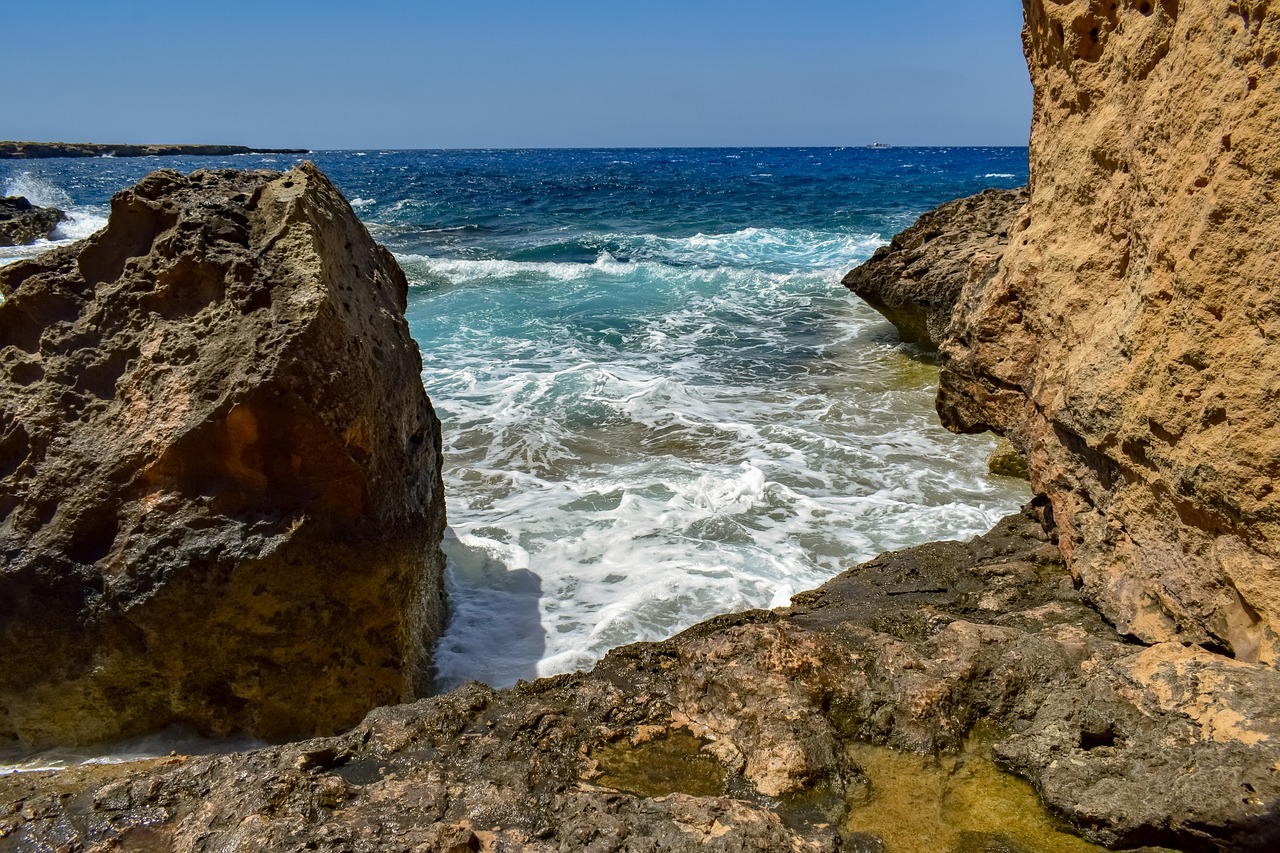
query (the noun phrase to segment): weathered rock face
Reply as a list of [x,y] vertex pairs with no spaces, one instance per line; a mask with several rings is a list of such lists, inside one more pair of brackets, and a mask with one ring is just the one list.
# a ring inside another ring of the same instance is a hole
[[22,196],[0,196],[0,246],[28,245],[40,239],[49,237],[58,223],[66,218],[64,212],[55,208],[38,207]]
[[113,199],[109,226],[91,239],[0,269],[0,562],[0,739],[33,745],[84,742],[184,721],[211,735],[245,731],[272,738],[335,732],[356,722],[372,707],[423,695],[430,645],[442,622],[440,541],[444,527],[438,424],[422,386],[420,356],[403,317],[408,284],[389,252],[375,244],[334,186],[309,162],[289,172],[156,172]]
[[872,258],[849,272],[841,282],[895,324],[903,341],[918,342],[935,349],[944,338],[953,309],[966,282],[982,283],[995,274],[1008,242],[1008,233],[1017,212],[1027,202],[1027,190],[1023,188],[1008,190],[990,190],[945,204],[923,215],[914,225],[894,237],[889,245],[877,249]]
[[960,430],[997,429],[1029,453],[1033,487],[1050,498],[1067,561],[1091,599],[1120,630],[1150,642],[1184,641],[1224,650],[1244,661],[1280,662],[1280,294],[1280,206],[1275,199],[1280,168],[1280,8],[1264,2],[1050,2],[1029,0],[1024,42],[1036,94],[1031,144],[1031,195],[996,277],[966,285],[944,354],[939,410],[946,424]]
[[[1274,850],[1279,841],[1280,761],[1280,672],[1175,644],[1147,648],[1125,641],[1082,602],[1056,548],[1033,514],[1011,517],[972,543],[938,543],[878,558],[796,598],[791,609],[716,618],[664,643],[633,645],[613,652],[591,673],[560,676],[498,693],[474,684],[420,703],[374,711],[355,730],[341,736],[243,754],[0,777],[0,835],[17,849],[278,850],[707,850],[884,851],[865,831],[849,808],[898,780],[870,777],[856,742],[884,744],[932,754],[956,749],[978,719],[1000,728],[994,754],[1032,779],[1049,804],[1092,839],[1119,847],[1161,844],[1187,849]],[[1036,844],[963,834],[931,849],[950,851],[1041,849]]]

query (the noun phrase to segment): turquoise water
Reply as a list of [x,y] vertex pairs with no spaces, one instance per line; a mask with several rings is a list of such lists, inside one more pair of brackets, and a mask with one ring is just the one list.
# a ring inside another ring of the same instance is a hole
[[[1026,181],[1026,149],[708,149],[571,151],[319,152],[312,155],[346,194],[376,237],[394,250],[412,282],[408,319],[424,355],[424,382],[444,423],[447,464],[449,586],[454,616],[437,654],[441,687],[473,677],[496,685],[586,667],[613,646],[663,637],[719,612],[786,604],[789,596],[881,551],[982,532],[1026,498],[1026,485],[987,475],[988,438],[951,436],[938,426],[932,407],[937,368],[897,340],[891,327],[839,286],[841,275],[925,210],[949,198]],[[108,196],[156,167],[287,167],[294,157],[0,162],[0,189],[67,207],[75,216],[58,237],[82,236],[103,224]],[[0,250],[0,261],[35,250]]]

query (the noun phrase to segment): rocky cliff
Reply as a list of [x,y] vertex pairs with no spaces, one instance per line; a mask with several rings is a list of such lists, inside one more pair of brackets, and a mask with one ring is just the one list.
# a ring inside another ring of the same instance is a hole
[[1123,632],[1148,642],[1194,643],[1247,661],[1280,662],[1280,351],[1280,165],[1280,8],[1266,2],[1215,0],[1103,3],[1086,0],[1027,0],[1024,41],[1036,96],[1030,151],[1030,198],[996,276],[967,285],[944,354],[939,413],[956,430],[994,429],[1012,438],[1029,456],[1033,488],[1049,497],[1068,564],[1090,600]]
[[1015,216],[1028,199],[1025,188],[1006,190],[987,190],[978,195],[949,202],[923,215],[914,225],[893,237],[890,243],[877,249],[872,258],[850,271],[841,282],[892,322],[903,340],[936,349],[946,334],[955,305],[967,281],[978,287],[995,274],[1008,243],[1008,234]]
[[28,245],[40,239],[49,237],[59,222],[66,218],[64,212],[55,208],[46,208],[33,205],[29,200],[21,196],[0,196],[0,246]]
[[85,742],[182,721],[208,734],[251,732],[269,738],[331,733],[355,723],[372,707],[423,695],[429,648],[442,623],[440,540],[444,525],[438,423],[421,384],[421,359],[403,318],[408,284],[390,253],[375,244],[340,194],[313,165],[287,172],[156,172],[113,198],[109,225],[90,239],[0,269],[0,540],[0,739],[32,745]]

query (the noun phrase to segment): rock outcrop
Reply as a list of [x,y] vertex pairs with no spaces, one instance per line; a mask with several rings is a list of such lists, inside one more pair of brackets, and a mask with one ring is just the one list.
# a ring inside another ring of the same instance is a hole
[[923,215],[913,226],[894,236],[889,245],[878,248],[872,258],[850,271],[841,282],[892,322],[903,340],[936,349],[944,337],[962,288],[968,281],[978,286],[995,274],[1008,242],[1008,232],[1018,211],[1028,201],[1026,188],[1006,190],[987,190],[977,195],[949,202]]
[[1123,632],[1149,642],[1176,641],[1222,651],[1242,661],[1280,662],[1280,272],[1280,133],[1280,7],[1263,2],[1030,2],[1023,38],[1036,94],[1030,153],[1030,195],[996,277],[967,284],[944,353],[939,412],[953,430],[1002,432],[1028,453],[1034,490],[1050,497],[1066,560],[1092,602]]
[[0,159],[82,158],[87,157],[129,157],[185,155],[190,156],[228,156],[244,154],[309,154],[307,149],[267,149],[233,145],[189,145],[175,144],[165,145],[0,141]]
[[309,162],[289,172],[156,172],[112,199],[109,226],[91,238],[0,269],[0,543],[0,739],[29,745],[82,743],[180,722],[213,736],[245,731],[270,739],[336,732],[355,723],[372,707],[421,696],[428,681],[428,649],[442,623],[440,540],[444,525],[438,422],[422,387],[420,355],[404,320],[408,282],[388,251],[375,244],[339,193]]
[[59,223],[66,218],[65,213],[57,208],[48,208],[36,206],[23,196],[0,196],[0,246],[28,245],[40,239],[48,238]]
[[[135,768],[116,766],[0,777],[0,835],[19,849],[278,850],[513,850],[884,851],[860,820],[857,807],[904,783],[876,773],[863,742],[934,754],[957,750],[977,720],[995,727],[994,756],[1033,779],[1047,803],[1093,840],[1120,847],[1159,844],[1188,849],[1273,850],[1280,839],[1279,715],[1280,672],[1176,644],[1148,648],[1125,641],[1081,600],[1057,550],[1032,512],[1008,519],[972,543],[937,543],[875,559],[794,600],[790,609],[717,618],[666,642],[614,650],[592,673],[567,675],[497,692],[474,684],[417,704],[376,710],[349,734],[239,755],[163,759]],[[919,840],[939,851],[1048,849],[1044,840],[965,832],[951,803],[952,838]],[[900,794],[914,815],[931,806],[919,791]],[[1247,694],[1220,689],[1247,680],[1254,686]],[[1013,831],[1017,815],[1001,814],[1001,828]]]

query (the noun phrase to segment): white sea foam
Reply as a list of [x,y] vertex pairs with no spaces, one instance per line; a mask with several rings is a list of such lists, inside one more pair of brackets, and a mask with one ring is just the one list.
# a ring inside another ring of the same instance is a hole
[[107,224],[107,207],[76,205],[68,193],[46,179],[28,172],[23,172],[6,179],[3,189],[5,195],[17,195],[24,196],[35,205],[45,207],[56,207],[63,210],[67,218],[56,226],[49,240],[41,239],[28,246],[8,247],[0,248],[0,265],[23,258],[35,256],[54,245],[84,238],[95,233]]
[[67,219],[57,225],[53,234],[53,241],[70,241],[82,239],[89,236],[106,227],[108,220],[107,210],[87,207],[72,207],[66,211]]
[[981,176],[988,179],[992,178],[1011,179],[1017,177],[1012,173],[988,173]]
[[[693,267],[714,270],[725,268],[750,271],[787,272],[842,271],[869,255],[886,240],[878,233],[852,233],[773,228],[748,228],[729,233],[671,237],[656,235],[605,235],[591,239],[601,244],[609,245],[632,261],[656,263],[676,268]],[[629,274],[629,265],[619,262],[612,252],[601,249],[592,265],[574,262],[531,262],[504,260],[446,259],[414,254],[399,255],[403,264],[427,266],[436,272],[467,281],[496,277],[506,279],[532,276],[540,279],[566,281],[588,278],[600,272],[622,275]],[[434,231],[465,230],[465,226]]]
[[[887,323],[839,289],[837,271],[768,272],[753,268],[678,266],[652,261],[621,263],[604,252],[592,264],[402,258],[415,289],[409,319],[424,347],[424,379],[444,422],[451,539],[447,547],[453,616],[437,657],[442,686],[473,677],[497,684],[586,667],[617,644],[663,637],[719,612],[785,604],[788,597],[879,551],[983,531],[1024,499],[1024,486],[985,474],[986,438],[951,436],[937,425],[932,403],[937,371],[894,342]],[[798,265],[803,247],[778,233],[754,229],[732,235],[661,238],[662,257],[726,256],[769,245]],[[875,242],[866,235],[846,239],[842,269]],[[823,238],[809,242],[810,262],[821,267],[837,249]]]
[[73,206],[73,201],[66,192],[49,181],[30,172],[22,172],[7,179],[4,186],[4,194],[10,196],[24,196],[33,204],[44,207],[56,207],[64,210]]
[[362,208],[376,203],[376,199],[356,197],[356,198],[351,199],[350,203],[353,208]]

